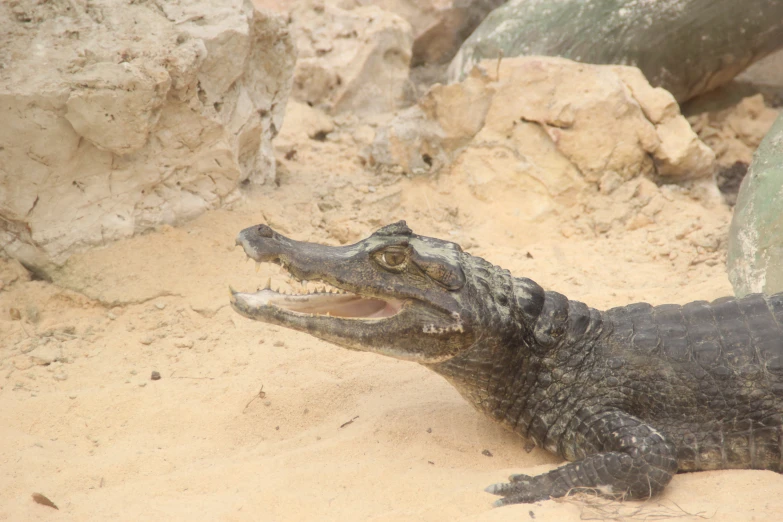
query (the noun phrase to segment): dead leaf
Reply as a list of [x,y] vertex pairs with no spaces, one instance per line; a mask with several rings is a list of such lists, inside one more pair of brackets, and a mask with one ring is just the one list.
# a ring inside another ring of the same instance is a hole
[[59,511],[59,508],[48,498],[42,494],[38,493],[33,493],[32,498],[36,503],[53,508]]

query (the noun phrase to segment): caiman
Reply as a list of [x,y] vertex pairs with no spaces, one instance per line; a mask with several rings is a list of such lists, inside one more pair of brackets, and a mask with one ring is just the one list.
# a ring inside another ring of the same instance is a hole
[[643,302],[601,311],[549,290],[464,251],[455,243],[414,234],[404,221],[383,227],[357,244],[336,247],[292,240],[262,224],[242,230],[236,241],[252,260],[281,264],[296,280],[322,281],[330,291],[286,294],[266,288],[254,293],[231,292],[232,307],[245,317],[302,331],[340,346],[417,362],[446,378],[472,406],[519,435],[570,462],[542,475],[512,475],[509,482],[489,486],[486,491],[501,496],[496,505],[537,502],[589,487],[603,494],[641,500],[660,493],[677,472],[728,469],[765,469],[783,473],[783,293],[654,306]]

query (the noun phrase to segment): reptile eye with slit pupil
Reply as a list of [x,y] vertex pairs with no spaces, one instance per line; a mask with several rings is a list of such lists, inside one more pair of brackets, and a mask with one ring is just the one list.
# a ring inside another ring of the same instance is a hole
[[385,264],[391,267],[395,267],[403,264],[406,258],[405,254],[401,252],[384,252],[382,255],[382,259]]

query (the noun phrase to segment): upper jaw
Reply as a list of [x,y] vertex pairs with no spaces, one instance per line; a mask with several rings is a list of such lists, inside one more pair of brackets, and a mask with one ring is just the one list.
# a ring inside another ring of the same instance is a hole
[[269,262],[281,265],[297,281],[320,281],[334,286],[334,289],[306,293],[296,291],[298,285],[293,285],[294,294],[282,293],[272,290],[268,281],[266,288],[255,293],[244,293],[231,290],[231,304],[241,314],[255,319],[268,320],[274,316],[281,318],[323,317],[368,320],[387,318],[397,314],[406,304],[406,300],[387,297],[379,297],[363,290],[361,295],[351,292],[353,285],[342,283],[329,273],[328,267],[347,258],[345,248],[326,246],[292,240],[275,232],[267,225],[259,225],[241,230],[236,241],[237,245],[241,245],[247,255],[258,263]]
[[[232,291],[231,300],[232,306],[245,316],[267,321],[272,314],[280,319],[304,315],[317,318],[329,314],[332,318],[359,319],[366,321],[390,318],[411,307],[427,307],[439,326],[447,326],[457,322],[454,318],[454,313],[429,301],[426,305],[414,294],[391,295],[370,285],[362,286],[343,279],[342,274],[349,278],[355,276],[356,271],[346,267],[357,260],[371,262],[366,256],[367,249],[372,247],[365,242],[339,247],[296,241],[279,234],[266,225],[258,225],[241,230],[235,243],[242,246],[247,256],[258,263],[269,262],[281,265],[296,280],[321,281],[333,286],[340,294],[318,292],[301,295],[288,295],[274,292],[268,287],[256,293],[243,293]],[[295,290],[299,285],[292,285]]]

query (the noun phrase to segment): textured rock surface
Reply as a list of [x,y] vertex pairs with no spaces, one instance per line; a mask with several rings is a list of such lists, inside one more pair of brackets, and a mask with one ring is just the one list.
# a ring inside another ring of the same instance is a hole
[[560,56],[588,63],[634,65],[641,69],[652,85],[664,87],[680,102],[727,82],[754,61],[783,46],[783,0],[753,0],[746,2],[731,0],[663,0],[654,2],[633,0],[512,0],[491,12],[463,45],[450,66],[449,79],[453,81],[464,77],[473,66],[483,59],[527,55]]
[[484,72],[478,71],[463,82],[444,86],[436,85],[417,105],[402,112],[386,127],[379,130],[370,152],[371,161],[387,165],[399,165],[404,171],[417,173],[434,172],[453,163],[456,169],[471,167],[475,179],[487,175],[495,166],[502,172],[517,172],[519,176],[533,176],[535,186],[554,197],[559,197],[588,182],[608,193],[621,183],[640,175],[671,182],[692,179],[706,179],[705,187],[711,184],[715,168],[715,154],[699,140],[681,114],[675,100],[663,89],[650,87],[637,68],[587,65],[559,58],[515,58],[504,60],[483,62]]
[[762,95],[758,94],[742,100],[735,106],[716,112],[706,112],[694,115],[688,118],[694,130],[706,144],[714,150],[720,166],[726,168],[730,167],[736,163],[750,164],[754,152],[770,129],[777,118],[780,111],[766,106]]
[[404,104],[407,97],[408,79],[413,39],[411,26],[405,19],[374,6],[358,7],[349,11],[332,5],[316,2],[299,6],[292,11],[299,57],[294,75],[293,98],[335,113],[349,110],[359,113],[368,113],[392,111]]
[[414,40],[413,44],[412,61],[413,66],[436,63],[446,63],[453,58],[462,43],[491,11],[502,4],[506,0],[327,0],[327,3],[346,9],[352,9],[364,6],[373,5],[391,13],[397,14],[407,20],[412,26]]
[[[688,119],[699,138],[715,152],[718,161],[717,184],[729,205],[735,205],[740,184],[746,173],[754,152],[775,121],[780,111],[766,106],[763,94],[756,94],[743,99],[729,108],[713,112],[701,112],[691,115]],[[707,96],[712,97],[713,93]]]
[[783,291],[783,265],[779,262],[783,256],[783,174],[783,116],[777,119],[755,153],[747,175],[742,183],[730,229],[728,249],[728,262],[729,278],[738,296],[756,292],[773,293]]
[[234,199],[239,182],[246,180],[262,183],[275,177],[271,140],[281,126],[296,54],[284,18],[255,10],[249,2],[166,2],[154,4],[102,0],[85,4],[60,0],[44,3],[29,1],[0,3],[0,191],[0,247],[5,255],[15,258],[44,276],[78,250],[138,233],[162,223],[177,223]]

